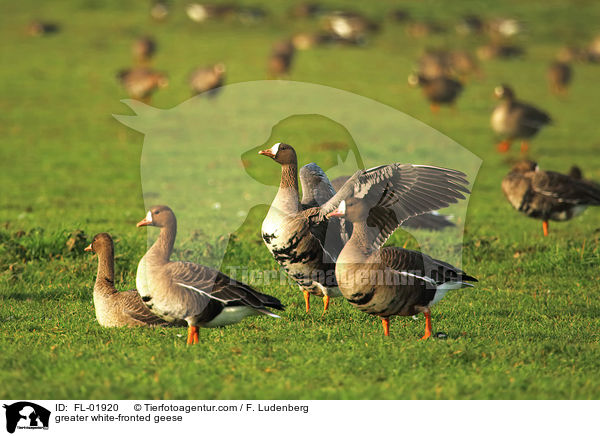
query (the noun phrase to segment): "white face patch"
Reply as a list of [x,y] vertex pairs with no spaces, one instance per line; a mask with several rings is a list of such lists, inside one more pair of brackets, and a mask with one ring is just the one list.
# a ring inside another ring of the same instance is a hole
[[344,214],[346,213],[346,205],[345,200],[342,200],[339,205],[338,208],[339,213]]
[[146,222],[150,223],[154,222],[152,220],[152,215],[151,211],[148,211],[148,212],[145,218]]
[[278,152],[279,148],[279,147],[281,143],[277,143],[273,145],[270,150],[274,157],[275,156],[276,156]]

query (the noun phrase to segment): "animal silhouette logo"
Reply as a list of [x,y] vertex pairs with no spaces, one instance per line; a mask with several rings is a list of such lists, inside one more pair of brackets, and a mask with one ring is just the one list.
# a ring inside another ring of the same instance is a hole
[[50,416],[51,412],[43,407],[31,402],[21,401],[23,402],[17,402],[10,405],[4,405],[6,416],[6,428],[9,433],[14,433],[16,429],[48,429]]

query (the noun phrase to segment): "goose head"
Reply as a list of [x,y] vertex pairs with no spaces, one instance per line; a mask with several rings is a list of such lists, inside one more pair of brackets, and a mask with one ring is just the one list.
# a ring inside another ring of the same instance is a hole
[[354,197],[349,198],[349,199],[341,201],[337,209],[327,215],[327,218],[336,217],[343,217],[347,220],[353,223],[366,221],[369,215],[370,209],[366,201],[361,200]]
[[533,161],[529,160],[524,160],[517,162],[512,168],[512,172],[523,173],[525,173],[533,171],[538,171],[539,167],[537,163]]
[[91,243],[83,250],[86,251],[101,254],[107,252],[112,252],[113,248],[113,241],[111,237],[108,233],[99,233],[94,236]]
[[507,85],[502,84],[494,88],[494,96],[498,99],[513,99],[515,95],[514,96],[514,91]]
[[157,205],[159,206],[154,206],[149,209],[145,218],[138,222],[136,226],[138,227],[147,226],[152,226],[161,228],[164,227],[170,227],[176,224],[176,220],[175,216],[173,212],[168,206],[164,205]]
[[292,146],[284,143],[275,143],[271,148],[259,151],[258,154],[267,156],[271,158],[277,162],[282,165],[293,164],[297,163],[297,159],[295,151]]

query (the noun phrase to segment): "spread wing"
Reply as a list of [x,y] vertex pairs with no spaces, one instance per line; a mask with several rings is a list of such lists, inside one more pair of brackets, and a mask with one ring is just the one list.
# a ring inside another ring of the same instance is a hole
[[331,183],[326,175],[320,167],[314,163],[309,163],[301,168],[299,172],[302,191],[302,199],[301,204],[305,207],[314,207],[322,205],[334,196],[335,191]]
[[325,216],[337,208],[341,201],[353,197],[364,199],[370,205],[371,210],[368,222],[369,226],[375,226],[380,230],[375,242],[375,248],[379,248],[402,223],[409,218],[446,207],[466,197],[462,194],[468,194],[468,182],[465,174],[459,171],[437,167],[396,163],[377,167],[366,170],[358,170],[328,202],[321,206],[321,215]]
[[600,205],[600,189],[592,184],[582,181],[566,175],[550,171],[534,171],[531,177],[531,187],[536,193],[553,198],[560,202],[575,204],[596,205]]

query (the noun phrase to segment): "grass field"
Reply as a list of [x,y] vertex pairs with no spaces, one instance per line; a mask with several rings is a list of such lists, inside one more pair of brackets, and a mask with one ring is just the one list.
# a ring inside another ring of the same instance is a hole
[[[421,39],[409,39],[401,26],[384,20],[394,1],[351,5],[384,24],[366,47],[324,47],[298,53],[290,79],[327,85],[377,100],[424,122],[484,160],[474,184],[465,223],[462,267],[480,280],[476,288],[451,293],[433,311],[434,330],[448,333],[448,340],[417,341],[424,329],[424,319],[393,318],[390,338],[383,337],[379,320],[357,311],[341,300],[334,300],[329,312],[322,317],[316,299],[314,311],[306,315],[298,289],[280,283],[259,290],[279,297],[288,306],[282,319],[252,318],[225,329],[202,329],[200,346],[185,346],[185,329],[104,329],[96,323],[91,299],[97,260],[82,250],[95,233],[107,231],[116,238],[116,288],[133,289],[137,263],[146,249],[146,233],[134,226],[145,214],[139,166],[144,135],[120,124],[111,114],[132,114],[119,100],[126,97],[116,82],[114,72],[130,64],[130,44],[137,35],[153,34],[160,44],[154,66],[169,73],[171,86],[158,92],[152,104],[166,110],[190,98],[184,79],[193,66],[222,61],[228,65],[228,83],[265,79],[266,59],[273,41],[316,26],[315,22],[286,18],[289,2],[263,2],[272,14],[262,23],[245,26],[232,22],[195,25],[183,14],[184,1],[174,1],[171,19],[158,25],[150,20],[144,3],[90,0],[43,2],[28,0],[0,5],[1,66],[0,71],[0,187],[0,398],[75,399],[127,398],[206,399],[600,399],[600,266],[598,210],[590,210],[573,222],[552,224],[549,238],[542,238],[541,223],[516,213],[501,194],[500,181],[509,168],[506,156],[497,155],[489,122],[493,87],[502,82],[511,83],[521,97],[547,110],[557,122],[534,139],[530,155],[544,168],[565,171],[577,163],[589,178],[600,180],[600,138],[596,123],[600,94],[598,65],[577,64],[569,96],[563,99],[548,94],[544,70],[561,44],[585,44],[598,30],[600,3],[594,1],[412,2],[405,4],[414,17],[431,17],[452,25],[463,13],[476,12],[486,17],[513,16],[524,21],[528,30],[519,40],[528,51],[522,59],[484,62],[485,78],[468,83],[455,111],[432,115],[419,90],[409,89],[405,81],[419,53],[427,46],[475,48],[482,40],[448,34]],[[267,207],[255,207],[227,246],[225,266],[243,265],[256,270],[278,269],[260,238],[259,228]],[[344,129],[315,119],[309,123],[316,134],[307,134],[301,118],[281,125],[280,139],[305,148],[303,160],[333,166],[338,151],[318,149],[323,140],[346,141]],[[176,257],[200,262],[210,257],[222,242],[205,231],[176,243]],[[248,154],[252,176],[270,186],[278,182],[275,163]],[[26,35],[27,22],[38,17],[63,24],[59,34],[36,38]],[[422,249],[432,252],[458,236],[452,229],[440,234],[418,232]],[[402,160],[402,148],[374,156],[362,145],[369,164]],[[406,236],[398,233],[389,244],[404,244]],[[273,189],[266,191],[263,205],[271,202]],[[235,200],[236,191],[220,193]],[[245,151],[261,144],[248,143]],[[345,3],[323,1],[336,7]]]

